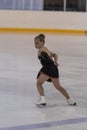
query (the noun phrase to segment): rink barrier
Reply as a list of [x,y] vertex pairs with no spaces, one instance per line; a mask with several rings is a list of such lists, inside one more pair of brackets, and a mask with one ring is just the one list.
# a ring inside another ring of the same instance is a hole
[[87,35],[87,31],[85,30],[75,30],[61,29],[46,29],[32,28],[0,28],[0,32],[3,33],[43,33],[56,34],[71,34],[75,35],[73,34],[80,35]]

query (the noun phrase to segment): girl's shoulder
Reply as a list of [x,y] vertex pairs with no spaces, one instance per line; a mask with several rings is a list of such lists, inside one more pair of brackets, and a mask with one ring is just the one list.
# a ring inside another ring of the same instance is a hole
[[40,53],[43,52],[44,52],[48,54],[48,56],[51,56],[51,51],[50,51],[45,47],[44,47],[39,50],[38,51],[38,55],[42,54]]
[[47,52],[47,48],[46,47],[42,47],[42,48],[38,50],[39,55],[41,52]]
[[51,54],[50,50],[47,49],[49,48],[44,47],[42,51],[45,52],[50,56],[51,56]]

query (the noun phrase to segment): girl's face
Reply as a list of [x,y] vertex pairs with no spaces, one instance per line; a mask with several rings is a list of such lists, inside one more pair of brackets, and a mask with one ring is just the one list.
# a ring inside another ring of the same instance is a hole
[[36,48],[39,49],[43,47],[44,45],[44,43],[43,42],[39,40],[39,38],[38,38],[36,39],[35,39],[34,43]]

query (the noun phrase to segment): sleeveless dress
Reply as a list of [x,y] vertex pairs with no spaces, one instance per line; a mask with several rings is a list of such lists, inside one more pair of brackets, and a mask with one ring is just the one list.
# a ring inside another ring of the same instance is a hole
[[39,77],[41,73],[43,73],[49,76],[50,77],[47,81],[51,82],[51,77],[54,78],[59,78],[59,73],[58,68],[54,63],[54,62],[50,56],[45,52],[41,52],[40,56],[38,56],[39,59],[42,65],[42,67],[39,72],[37,76],[37,79]]

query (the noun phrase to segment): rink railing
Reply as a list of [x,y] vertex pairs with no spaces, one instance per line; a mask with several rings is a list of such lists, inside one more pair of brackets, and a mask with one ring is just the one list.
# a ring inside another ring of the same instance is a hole
[[0,14],[0,32],[7,32],[24,33],[51,33],[60,34],[58,33],[65,34],[73,34],[86,35],[87,33],[87,13],[65,12],[59,12],[41,11],[10,11],[12,10],[6,11],[2,11],[1,9]]
[[43,29],[35,28],[37,29],[33,28],[35,29],[31,28],[0,28],[0,33],[42,33],[55,34],[62,34],[75,35],[87,35],[87,31],[83,30],[72,30],[58,29]]

